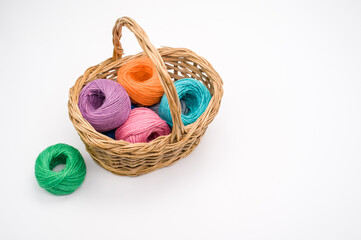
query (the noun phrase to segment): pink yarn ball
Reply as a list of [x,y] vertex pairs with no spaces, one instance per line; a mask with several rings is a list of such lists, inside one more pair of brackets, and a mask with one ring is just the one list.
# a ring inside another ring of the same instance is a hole
[[133,143],[149,142],[160,136],[170,134],[171,130],[167,123],[163,120],[153,111],[147,108],[141,107],[131,110],[128,119],[124,123],[124,124],[117,129],[115,135],[115,140],[123,140],[128,142]]

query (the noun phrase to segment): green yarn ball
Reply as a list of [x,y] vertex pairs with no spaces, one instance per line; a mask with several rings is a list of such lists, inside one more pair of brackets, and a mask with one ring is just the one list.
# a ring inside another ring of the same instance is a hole
[[[49,192],[56,195],[64,195],[69,194],[75,191],[82,183],[85,177],[86,173],[86,166],[83,158],[78,150],[70,145],[60,143],[55,145],[50,146],[40,153],[36,160],[35,169],[35,175],[39,186],[43,188]],[[65,164],[65,168],[58,172],[52,170],[59,164]]]

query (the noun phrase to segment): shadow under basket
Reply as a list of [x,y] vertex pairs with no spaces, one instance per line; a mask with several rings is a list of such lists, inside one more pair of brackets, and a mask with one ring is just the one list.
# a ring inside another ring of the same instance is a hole
[[[152,45],[143,29],[131,18],[124,17],[117,20],[113,29],[113,37],[114,53],[112,57],[97,65],[87,69],[84,74],[78,78],[75,84],[70,90],[68,106],[69,116],[75,128],[85,145],[86,149],[97,164],[114,174],[130,176],[138,176],[172,164],[178,160],[187,156],[199,143],[207,128],[218,112],[223,94],[223,81],[208,61],[189,50],[184,48],[175,48],[165,47],[157,49]],[[171,135],[161,136],[148,143],[131,143],[120,140],[114,140],[95,130],[88,121],[83,118],[78,106],[78,101],[81,90],[88,83],[96,79],[110,79],[116,81],[118,69],[131,60],[145,56],[149,57],[155,65],[165,93],[168,99],[173,122]],[[181,120],[181,113],[180,102],[173,82],[183,78],[193,78],[202,82],[209,90],[212,97],[206,110],[194,123],[184,126]],[[143,51],[136,55],[122,57],[123,51],[120,41],[123,26],[127,27],[136,37]]]

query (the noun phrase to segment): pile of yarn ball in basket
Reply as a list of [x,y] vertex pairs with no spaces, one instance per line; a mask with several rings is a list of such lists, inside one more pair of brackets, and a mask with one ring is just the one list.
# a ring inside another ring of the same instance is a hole
[[[104,134],[116,140],[123,140],[132,143],[144,143],[149,142],[160,136],[171,134],[172,120],[168,101],[163,89],[157,72],[154,64],[148,57],[143,57],[131,60],[120,68],[117,75],[117,81],[106,79],[97,79],[90,82],[83,88],[80,94],[78,104],[82,116],[92,125],[95,130]],[[177,91],[181,104],[182,111],[181,118],[184,125],[190,124],[196,121],[206,109],[211,98],[211,94],[204,84],[197,80],[190,78],[184,78],[175,82],[175,87]]]

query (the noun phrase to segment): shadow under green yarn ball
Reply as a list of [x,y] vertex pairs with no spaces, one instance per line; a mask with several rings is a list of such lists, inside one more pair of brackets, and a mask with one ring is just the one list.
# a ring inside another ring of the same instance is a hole
[[[69,145],[60,143],[55,145],[50,146],[40,153],[36,160],[35,169],[35,175],[38,182],[39,186],[43,188],[49,192],[56,195],[64,195],[69,194],[75,191],[82,183],[85,177],[86,173],[86,166],[83,158],[79,151],[75,148]],[[56,166],[64,163],[65,167],[60,171],[57,172],[53,170]]]

